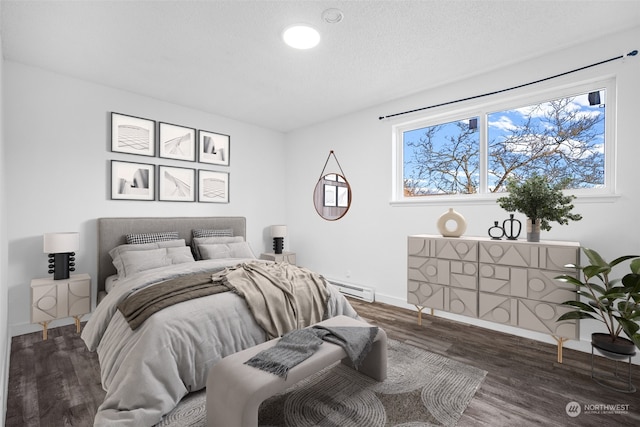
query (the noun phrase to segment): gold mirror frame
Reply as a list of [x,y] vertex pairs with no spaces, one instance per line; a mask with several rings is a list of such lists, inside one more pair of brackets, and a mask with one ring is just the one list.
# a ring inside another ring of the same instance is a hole
[[324,219],[330,221],[334,221],[344,217],[350,207],[352,197],[350,185],[343,175],[335,173],[330,173],[322,176],[318,181],[315,187],[313,196],[314,200],[314,206],[318,214]]

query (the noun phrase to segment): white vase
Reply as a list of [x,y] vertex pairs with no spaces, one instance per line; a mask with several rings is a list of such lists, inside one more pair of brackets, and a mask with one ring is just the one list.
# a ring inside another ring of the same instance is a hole
[[[467,224],[465,219],[460,213],[456,212],[453,208],[449,208],[448,211],[441,215],[438,219],[437,223],[437,227],[442,236],[447,237],[460,237],[466,230]],[[452,221],[456,223],[456,228],[451,229],[447,226],[449,221]]]

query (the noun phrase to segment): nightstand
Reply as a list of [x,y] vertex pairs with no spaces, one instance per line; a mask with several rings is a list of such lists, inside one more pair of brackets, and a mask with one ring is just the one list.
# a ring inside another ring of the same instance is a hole
[[284,252],[284,251],[280,254],[276,254],[272,252],[266,253],[261,253],[261,259],[269,260],[277,262],[288,262],[289,264],[296,265],[296,252]]
[[91,311],[91,277],[87,274],[72,275],[67,279],[55,280],[51,278],[40,278],[31,280],[31,322],[43,325],[43,339],[47,340],[47,329],[49,321],[69,317],[74,317],[77,332],[80,333],[80,318]]

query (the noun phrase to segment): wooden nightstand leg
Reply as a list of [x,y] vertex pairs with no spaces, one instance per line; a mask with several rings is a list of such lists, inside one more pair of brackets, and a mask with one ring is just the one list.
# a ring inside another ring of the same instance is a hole
[[76,329],[77,333],[80,333],[81,331],[81,316],[73,316],[73,317],[75,320]]
[[48,329],[48,323],[50,322],[42,321],[44,322],[39,322],[43,327],[43,340],[47,340],[48,338],[48,332],[47,327]]
[[569,340],[567,339],[569,338],[559,337],[553,336],[557,343],[557,359],[558,363],[563,363],[563,343]]

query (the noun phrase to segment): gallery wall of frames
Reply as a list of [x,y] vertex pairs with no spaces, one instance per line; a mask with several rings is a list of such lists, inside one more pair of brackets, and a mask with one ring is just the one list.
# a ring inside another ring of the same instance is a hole
[[111,200],[128,200],[229,203],[229,172],[210,169],[216,167],[228,167],[230,163],[230,136],[223,134],[134,116],[111,112],[111,152],[196,163],[197,167],[186,167],[133,161],[110,160],[111,192]]

